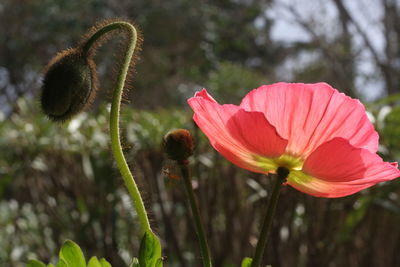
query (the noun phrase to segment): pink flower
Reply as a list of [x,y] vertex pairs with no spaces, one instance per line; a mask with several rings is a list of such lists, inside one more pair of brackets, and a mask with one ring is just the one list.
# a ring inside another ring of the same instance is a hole
[[279,83],[271,85],[264,85],[248,93],[239,106],[229,104],[220,106],[204,89],[187,101],[194,112],[194,120],[209,139],[213,147],[227,159],[238,166],[254,172],[263,173],[275,172],[279,166],[286,167],[290,172],[286,183],[299,190],[316,197],[340,197],[352,194],[381,182],[391,180],[400,176],[400,172],[397,168],[397,163],[384,162],[377,154],[379,136],[366,115],[364,106],[357,100],[340,93],[325,83],[310,84],[292,83]]

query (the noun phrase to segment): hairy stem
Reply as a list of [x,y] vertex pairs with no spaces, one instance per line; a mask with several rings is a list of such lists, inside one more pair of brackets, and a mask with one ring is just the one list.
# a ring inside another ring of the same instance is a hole
[[132,199],[141,225],[141,229],[142,233],[146,232],[151,230],[146,210],[141,196],[136,183],[130,170],[123,153],[120,139],[119,128],[120,106],[125,82],[136,46],[137,40],[137,32],[134,26],[128,22],[120,21],[116,21],[108,24],[98,30],[83,44],[82,49],[84,54],[88,54],[91,47],[105,34],[113,30],[125,30],[129,35],[128,46],[124,55],[120,71],[118,75],[117,82],[113,94],[110,116],[110,130],[112,151],[117,164],[125,184]]
[[191,182],[189,169],[187,160],[179,163],[182,175],[184,188],[189,202],[193,217],[195,225],[196,232],[199,240],[201,253],[202,254],[203,264],[204,267],[210,267],[212,266],[209,248],[205,234],[202,224],[199,210],[195,198]]
[[273,216],[275,212],[276,206],[279,198],[280,190],[287,177],[289,173],[286,168],[279,167],[277,171],[277,179],[274,185],[271,197],[270,197],[266,212],[262,223],[261,230],[257,245],[255,254],[252,261],[251,267],[260,267],[262,263],[262,260],[267,242],[268,238],[269,231],[271,227]]

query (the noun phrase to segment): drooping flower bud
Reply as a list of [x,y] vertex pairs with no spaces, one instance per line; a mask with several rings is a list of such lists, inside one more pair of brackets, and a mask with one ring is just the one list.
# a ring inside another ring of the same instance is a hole
[[163,139],[163,143],[165,151],[170,159],[175,160],[179,162],[184,162],[189,157],[193,154],[193,150],[194,146],[192,137],[189,131],[185,129],[179,129],[168,132]]
[[42,87],[41,104],[43,112],[51,119],[55,121],[64,121],[69,119],[74,115],[83,110],[91,104],[96,94],[96,68],[94,62],[83,54],[80,49],[69,49],[60,53],[51,60],[46,69]]

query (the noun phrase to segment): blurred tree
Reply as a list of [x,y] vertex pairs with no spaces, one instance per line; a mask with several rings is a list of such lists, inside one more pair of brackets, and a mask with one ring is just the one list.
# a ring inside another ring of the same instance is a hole
[[263,75],[259,72],[253,71],[241,65],[230,62],[221,62],[218,66],[216,70],[210,72],[208,78],[207,87],[210,88],[210,92],[217,100],[221,100],[224,103],[228,103],[239,104],[244,95],[251,90],[258,87],[262,84],[266,84],[268,79]]
[[[294,5],[284,0],[274,1],[276,8],[281,9],[290,14],[287,20],[296,25],[307,34],[308,40],[289,42],[288,46],[293,50],[289,58],[299,63],[299,67],[295,68],[293,79],[297,81],[327,81],[350,96],[363,97],[367,94],[366,90],[356,86],[363,86],[369,83],[383,84],[382,91],[379,95],[389,95],[400,91],[400,65],[396,63],[400,58],[400,49],[398,44],[400,39],[399,23],[400,19],[400,5],[398,1],[392,0],[374,0],[371,4],[373,10],[368,11],[374,13],[374,18],[367,17],[367,2],[355,1],[351,4],[342,0],[316,1],[314,8],[305,9],[306,1],[296,1]],[[309,62],[304,63],[304,57],[295,58],[304,53],[308,53]],[[371,69],[368,74],[372,77],[365,77],[365,70],[366,66]],[[380,33],[372,33],[373,29],[379,29]],[[323,12],[317,9],[326,8]],[[377,88],[369,88],[369,90],[377,90]],[[381,47],[380,42],[384,43]],[[364,17],[360,16],[361,12]]]
[[[39,86],[40,72],[48,58],[57,51],[74,45],[90,25],[100,18],[121,17],[132,18],[144,33],[144,45],[136,71],[141,78],[134,78],[134,85],[138,90],[132,91],[137,107],[155,107],[161,105],[182,105],[182,99],[192,94],[197,84],[203,86],[209,72],[218,68],[218,62],[229,61],[272,75],[273,69],[285,55],[284,51],[270,39],[270,29],[273,23],[263,13],[269,1],[214,1],[210,2],[182,0],[176,1],[112,1],[96,0],[59,2],[50,0],[42,1],[5,1],[0,10],[3,34],[1,38],[0,65],[3,69],[4,77],[9,76],[2,89],[5,98],[1,101],[11,103],[20,96],[36,94]],[[111,50],[121,50],[124,46],[105,47],[97,57],[103,87],[109,91],[111,73],[116,59],[112,56]],[[28,78],[33,79],[29,84],[25,82]],[[21,18],[18,22],[14,18]],[[180,94],[176,94],[178,87]]]

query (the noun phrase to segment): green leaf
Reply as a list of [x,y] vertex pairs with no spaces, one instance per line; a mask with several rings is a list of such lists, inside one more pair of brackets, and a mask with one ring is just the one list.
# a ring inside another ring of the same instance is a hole
[[139,267],[139,262],[137,258],[133,258],[131,264],[130,263],[129,267]]
[[389,114],[385,117],[383,123],[382,121],[382,126],[385,126],[382,130],[384,137],[384,143],[388,146],[391,151],[395,150],[398,151],[400,150],[399,133],[400,135],[400,107],[398,106],[399,107],[394,107]]
[[30,260],[27,265],[26,267],[46,267],[46,265],[40,261],[36,260]]
[[157,267],[161,265],[159,265],[159,261],[161,258],[161,247],[160,242],[157,236],[153,233],[150,231],[146,231],[141,241],[139,252],[139,266],[142,267]]
[[61,260],[59,261],[64,260],[68,267],[86,267],[86,262],[83,254],[80,248],[77,244],[70,240],[66,240],[68,241],[65,241],[61,249],[59,255]]
[[252,259],[248,257],[245,257],[242,262],[241,265],[241,267],[251,267],[252,261]]
[[57,267],[69,267],[66,261],[62,259],[60,259],[56,266]]
[[56,267],[52,264],[50,263],[46,266],[49,267]]
[[101,266],[104,267],[112,267],[112,266],[108,261],[103,258],[101,258],[100,261]]
[[102,267],[102,265],[101,264],[96,256],[94,256],[89,260],[88,265],[88,267]]
[[88,267],[112,267],[110,263],[108,262],[103,258],[102,257],[99,261],[98,258],[95,256],[94,256],[89,260],[88,265]]

